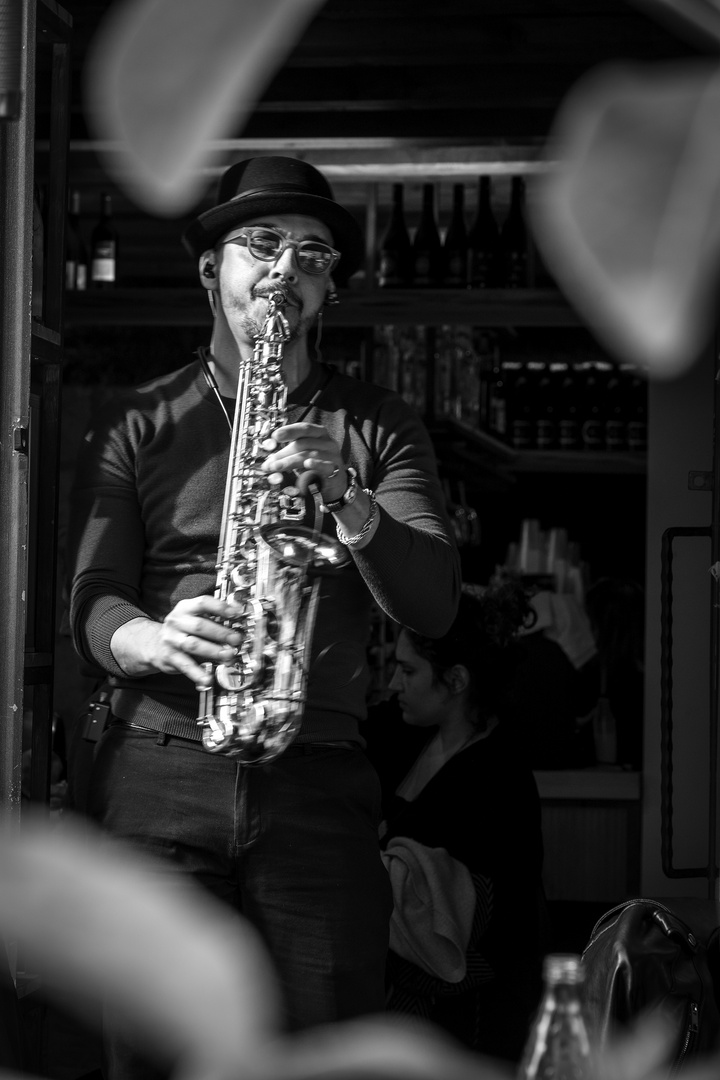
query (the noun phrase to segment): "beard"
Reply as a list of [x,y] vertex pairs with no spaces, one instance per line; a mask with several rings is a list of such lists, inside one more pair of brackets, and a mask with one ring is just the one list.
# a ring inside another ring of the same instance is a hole
[[[253,341],[262,336],[265,322],[265,302],[272,289],[268,289],[261,292],[252,291],[250,304],[236,296],[223,296],[223,303],[226,310],[246,338]],[[317,313],[309,314],[305,313],[301,299],[286,289],[284,291],[288,297],[288,304],[282,309],[290,330],[288,341],[296,341],[307,336],[314,324]],[[252,301],[262,301],[259,309]]]

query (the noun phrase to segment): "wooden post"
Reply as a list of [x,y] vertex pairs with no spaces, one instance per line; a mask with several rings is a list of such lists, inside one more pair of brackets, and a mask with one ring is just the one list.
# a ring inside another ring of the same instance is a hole
[[21,108],[18,119],[0,123],[0,584],[0,783],[0,828],[17,827],[20,816],[26,585],[28,470],[27,442],[29,421],[32,262],[36,7],[36,0],[22,0]]

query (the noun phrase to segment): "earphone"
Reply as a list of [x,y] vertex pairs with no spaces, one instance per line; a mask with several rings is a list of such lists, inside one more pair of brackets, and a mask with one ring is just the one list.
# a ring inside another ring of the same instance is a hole
[[207,262],[204,266],[202,271],[202,275],[207,278],[214,278],[215,276],[214,266],[211,262]]

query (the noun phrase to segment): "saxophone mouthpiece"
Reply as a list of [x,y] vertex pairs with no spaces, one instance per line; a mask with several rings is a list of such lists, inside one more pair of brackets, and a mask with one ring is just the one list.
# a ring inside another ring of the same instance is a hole
[[281,308],[287,305],[289,298],[288,294],[284,290],[276,288],[275,290],[268,294],[268,305],[277,308]]

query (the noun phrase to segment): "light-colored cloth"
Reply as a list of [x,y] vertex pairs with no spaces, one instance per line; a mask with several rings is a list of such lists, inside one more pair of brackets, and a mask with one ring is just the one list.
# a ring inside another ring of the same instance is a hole
[[544,631],[546,637],[558,644],[575,668],[579,669],[596,654],[597,649],[589,618],[574,596],[567,594],[560,594],[547,591],[540,591],[531,598],[531,603],[537,614],[537,620],[530,632]]
[[460,982],[466,975],[466,955],[473,923],[476,895],[470,873],[464,864],[451,857],[444,848],[430,848],[406,837],[394,837],[381,856],[390,877],[394,903],[390,926],[390,947],[398,955],[412,962],[429,974],[450,983]]

